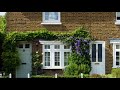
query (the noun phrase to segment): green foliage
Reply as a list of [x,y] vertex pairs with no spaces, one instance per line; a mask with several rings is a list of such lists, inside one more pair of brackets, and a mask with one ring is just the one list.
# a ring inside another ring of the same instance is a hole
[[[31,78],[55,78],[55,76],[53,75],[49,76],[51,75],[47,76],[49,75],[32,75]],[[76,75],[72,76],[74,75],[64,75],[66,76],[62,75],[58,75],[57,79],[58,78],[80,78],[80,76]],[[84,74],[84,78],[89,78],[89,75],[88,74]]]
[[113,74],[105,74],[107,75],[102,75],[102,78],[115,78],[111,75]]
[[80,74],[79,71],[78,65],[74,63],[72,63],[68,65],[65,69],[64,75],[70,75],[74,76],[75,75],[79,75]]
[[54,76],[50,76],[40,75],[32,75],[31,78],[54,78]]
[[102,78],[102,76],[98,74],[94,74],[90,75],[90,78]]
[[[2,46],[4,40],[5,34],[3,31],[0,31],[0,57],[3,51]],[[2,71],[3,63],[3,61],[1,57],[0,58],[0,71]]]
[[37,75],[38,68],[39,69],[43,68],[42,67],[41,60],[42,62],[40,54],[39,54],[37,50],[34,54],[33,52],[32,58],[32,62],[33,74],[35,74]]
[[[55,76],[51,76],[41,75],[32,75],[31,78],[55,78]],[[61,76],[59,74],[57,78],[81,78],[78,76]]]
[[[47,28],[42,28],[36,31],[22,32],[12,32],[8,33],[5,35],[5,39],[2,46],[3,46],[3,50],[2,57],[4,65],[5,65],[4,70],[8,71],[6,72],[12,71],[13,67],[15,70],[15,68],[20,65],[19,64],[18,62],[21,62],[18,60],[20,60],[18,56],[17,57],[18,53],[16,49],[17,45],[17,43],[20,41],[31,41],[36,39],[47,40],[55,40],[59,41],[58,40],[62,41],[62,42],[67,44],[72,45],[77,41],[75,40],[82,38],[88,40],[90,40],[90,34],[84,29],[86,28],[79,28],[77,29],[73,32],[66,32],[68,33],[64,32],[65,33],[57,32],[51,32],[46,29]],[[72,65],[73,64],[69,64],[73,66],[76,71],[75,70],[75,75],[79,74],[79,73],[84,71],[84,73],[88,73],[90,70],[90,59],[89,55],[85,54],[87,55],[80,56],[78,55],[74,55],[72,56],[71,54],[71,58],[70,61],[75,63]],[[35,58],[33,55],[33,67],[36,68],[41,67],[41,62],[36,62],[36,60],[37,56],[35,54]],[[85,49],[85,48],[89,49],[89,47],[84,45],[83,43],[82,45],[83,46],[82,48],[83,54]],[[10,65],[12,65],[12,62],[17,62],[15,63],[13,64],[12,68],[7,67]],[[71,37],[75,37],[77,39],[71,39]],[[72,51],[76,51],[74,49],[76,48],[72,48]],[[9,57],[12,57],[10,58],[8,58],[8,53],[9,54],[10,54]],[[5,62],[9,60],[9,63]],[[87,67],[88,69],[88,70],[86,69]],[[77,71],[78,69],[78,73]],[[83,65],[84,64],[86,65]],[[10,53],[11,52],[11,54]]]
[[90,59],[84,59],[86,58],[79,55],[76,53],[71,53],[71,54],[68,59],[69,63],[69,65],[65,68],[64,75],[80,75],[81,73],[88,74],[89,74],[89,73],[91,70],[90,63]]
[[86,28],[84,27],[79,27],[78,29],[77,27],[73,33],[73,36],[76,37],[81,38],[81,37],[86,39],[90,39],[91,38],[90,34]]
[[6,21],[5,16],[0,16],[0,31],[5,31],[6,27]]
[[90,63],[90,60],[87,59],[87,60],[83,57],[79,55],[76,53],[71,53],[71,54],[68,59],[69,63],[68,61],[69,64],[67,68],[66,66],[65,73],[65,75],[80,75],[80,73],[84,73],[85,74],[90,72],[91,68],[89,67]]
[[91,70],[90,66],[87,64],[80,64],[78,68],[79,68],[80,73],[78,74],[82,73],[87,74],[89,74],[89,73]]
[[14,72],[15,69],[20,63],[19,57],[17,51],[15,52],[6,51],[8,52],[4,52],[2,53],[2,57],[4,60],[3,64],[4,68],[3,66],[4,70],[5,71],[7,72],[5,73],[9,73],[7,74]]
[[89,32],[87,32],[87,30],[83,27],[81,27],[77,29],[71,34],[73,35],[63,40],[63,42],[65,42],[70,45],[72,46],[72,52],[68,59],[69,63],[69,64],[66,68],[64,72],[65,75],[80,75],[80,73],[89,74],[89,73],[91,70],[91,64],[89,52],[90,47],[89,46],[89,42],[91,41],[91,37]]
[[112,76],[116,78],[120,78],[120,68],[112,68]]
[[67,75],[69,76],[66,75],[64,76],[58,76],[58,78],[80,78],[80,76],[79,76],[73,75],[75,76],[71,75]]
[[88,74],[83,74],[83,78],[90,78],[90,75]]
[[86,64],[90,65],[91,64],[90,61],[91,63],[90,59],[85,60],[87,59],[86,58],[76,53],[70,53],[72,54],[68,57],[68,61],[70,61],[67,63],[76,63],[78,65],[82,64]]
[[75,38],[77,41],[77,39],[84,38],[86,40],[92,40],[92,38],[90,34],[86,29],[85,27],[78,27],[80,28],[76,28],[73,32],[62,33],[62,35],[59,35],[58,39],[65,43],[70,44],[70,45],[75,42]]

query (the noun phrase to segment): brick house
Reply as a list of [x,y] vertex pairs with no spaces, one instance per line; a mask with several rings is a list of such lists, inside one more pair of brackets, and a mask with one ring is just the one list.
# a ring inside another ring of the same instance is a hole
[[[118,12],[69,12],[7,12],[6,16],[7,22],[7,32],[17,31],[22,32],[30,31],[34,31],[40,28],[45,28],[50,31],[54,32],[55,31],[59,31],[61,32],[74,30],[78,27],[83,26],[87,27],[92,36],[97,40],[92,44],[91,45],[91,59],[92,69],[91,74],[106,74],[111,73],[111,68],[115,68],[120,66],[120,32],[120,13]],[[23,41],[19,46],[19,52],[21,57],[20,57],[24,62],[24,58],[26,59],[27,63],[31,63],[27,60],[31,59],[31,52],[33,52],[37,50],[42,54],[43,68],[45,73],[49,74],[53,74],[57,73],[62,74],[62,70],[64,67],[65,62],[64,59],[67,54],[71,51],[70,48],[65,49],[64,45],[60,42],[48,41],[44,41],[36,40],[38,41],[31,42],[27,42]],[[22,66],[22,65],[26,63],[22,63],[20,68],[22,69],[18,70],[18,77],[21,72],[26,72],[31,70],[31,65]],[[55,59],[56,56],[56,61]]]

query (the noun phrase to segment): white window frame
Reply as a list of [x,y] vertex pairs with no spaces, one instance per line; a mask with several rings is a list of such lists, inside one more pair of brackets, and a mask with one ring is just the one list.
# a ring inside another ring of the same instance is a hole
[[120,66],[119,64],[119,66],[117,65],[116,64],[116,51],[119,51],[120,51],[119,49],[117,50],[116,49],[116,45],[120,45],[120,40],[118,39],[112,39],[114,40],[110,40],[110,42],[113,46],[113,67],[111,68],[119,68]]
[[[117,68],[120,67],[120,65],[116,65],[116,53],[117,51],[120,52],[120,49],[116,49],[116,45],[120,45],[120,43],[113,43],[113,68]],[[120,62],[119,61],[119,63],[120,63]]]
[[116,19],[115,23],[116,25],[120,25],[120,20],[117,20],[117,16],[118,18],[117,13],[120,13],[120,12],[116,12]]
[[47,25],[51,24],[56,25],[62,24],[61,21],[61,15],[59,11],[58,14],[58,20],[45,20],[45,12],[42,12],[42,23],[41,24]]
[[[41,45],[42,43],[42,50],[43,56],[42,61],[43,65],[43,69],[63,69],[67,66],[64,66],[64,52],[70,52],[71,54],[71,47],[70,45],[70,49],[64,49],[64,45],[66,45],[59,41],[40,41],[39,41]],[[55,62],[54,55],[55,52],[60,52],[60,66],[55,66]],[[45,61],[45,58],[44,53],[46,52],[50,52],[50,66],[45,66],[45,63],[44,65]],[[54,49],[55,44],[56,45],[60,45],[60,49]],[[45,45],[50,45],[50,49],[44,49]]]

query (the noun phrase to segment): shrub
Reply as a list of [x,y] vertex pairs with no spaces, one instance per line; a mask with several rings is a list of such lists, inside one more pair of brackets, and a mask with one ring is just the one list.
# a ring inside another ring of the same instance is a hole
[[102,78],[102,76],[98,74],[94,74],[90,75],[90,78]]
[[79,68],[79,72],[81,73],[88,74],[90,72],[90,68],[88,64],[80,64],[78,68]]
[[38,52],[37,50],[36,52],[32,54],[32,70],[33,68],[32,72],[33,76],[34,74],[37,75],[38,73],[38,69],[41,69],[42,67],[41,60],[41,56]]
[[50,76],[38,75],[34,75],[30,77],[33,78],[54,78],[54,76]]
[[120,68],[112,68],[112,76],[116,78],[120,78]]
[[[30,77],[33,78],[55,78],[55,76],[50,76],[46,75],[48,76],[44,75],[34,75]],[[71,75],[62,76],[60,75],[59,77],[59,74],[57,78],[81,78],[78,76],[69,76]]]
[[64,76],[58,76],[58,78],[81,78],[78,76],[71,76],[68,75]]
[[103,79],[104,78],[113,78],[112,74],[108,74],[104,75],[101,75]]
[[79,71],[78,65],[74,63],[71,63],[70,65],[65,68],[64,76],[65,75],[74,75],[72,76],[76,75],[79,75],[80,74]]
[[10,73],[14,73],[16,68],[16,67],[20,65],[20,61],[17,51],[15,52],[11,52],[7,51],[9,52],[4,52],[2,53],[3,63],[3,67],[4,71],[8,74]]
[[88,74],[83,74],[83,78],[89,78],[91,76]]
[[78,75],[78,77],[81,73],[85,74],[89,74],[90,70],[91,72],[90,61],[88,60],[84,57],[83,57],[76,53],[71,53],[71,54],[68,59],[69,65],[65,68],[64,73],[64,75]]

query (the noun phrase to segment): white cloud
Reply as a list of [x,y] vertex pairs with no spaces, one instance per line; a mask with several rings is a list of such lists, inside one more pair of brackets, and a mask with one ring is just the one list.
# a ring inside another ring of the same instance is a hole
[[6,12],[0,12],[0,16],[4,16]]

